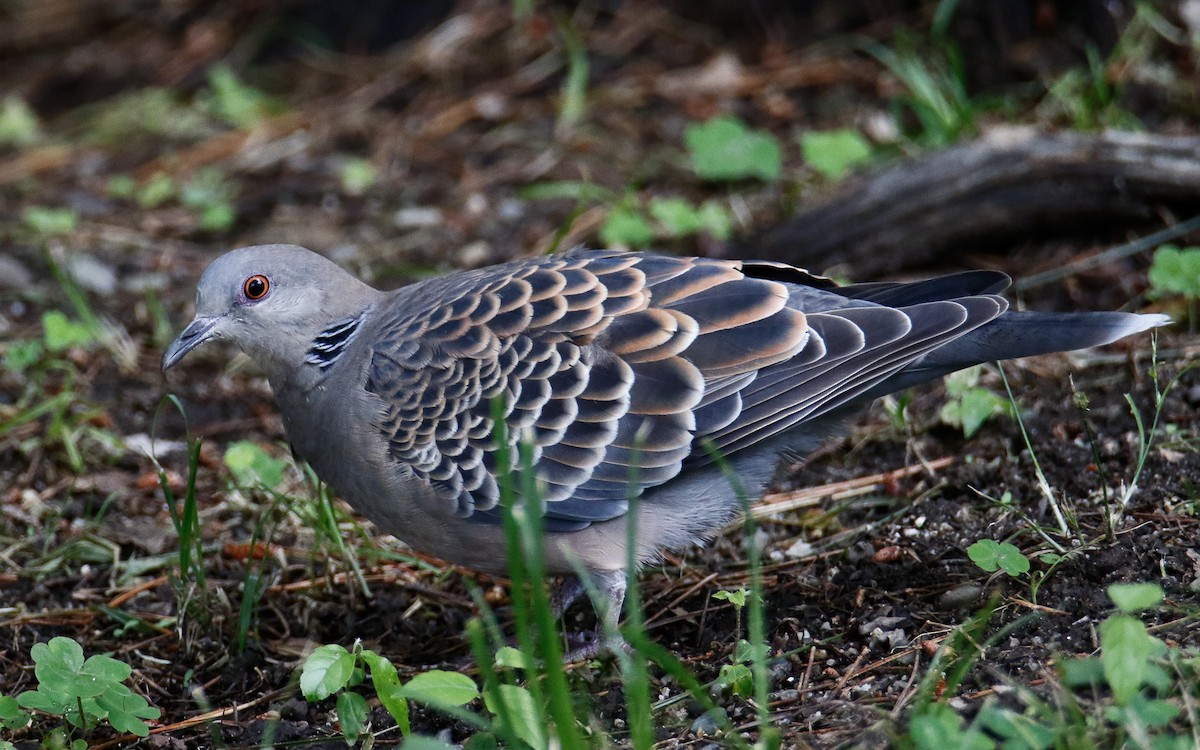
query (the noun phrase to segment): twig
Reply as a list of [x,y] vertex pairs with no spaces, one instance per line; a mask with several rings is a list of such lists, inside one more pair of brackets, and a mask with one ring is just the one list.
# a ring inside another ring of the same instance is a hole
[[949,456],[917,465],[912,465],[890,471],[815,487],[804,488],[789,492],[767,494],[761,502],[752,509],[751,513],[756,519],[805,507],[810,507],[826,499],[838,500],[859,496],[889,485],[900,479],[924,472],[941,470],[953,464],[956,458]]

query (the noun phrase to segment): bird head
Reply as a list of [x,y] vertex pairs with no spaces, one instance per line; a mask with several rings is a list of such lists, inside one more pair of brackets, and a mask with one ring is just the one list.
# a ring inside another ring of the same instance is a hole
[[265,245],[235,249],[218,258],[206,269],[198,284],[194,319],[166,349],[161,363],[164,371],[177,364],[190,352],[211,339],[227,339],[236,345],[270,373],[297,366],[315,335],[331,322],[363,310],[378,292],[355,278],[329,260],[304,248],[288,245]]

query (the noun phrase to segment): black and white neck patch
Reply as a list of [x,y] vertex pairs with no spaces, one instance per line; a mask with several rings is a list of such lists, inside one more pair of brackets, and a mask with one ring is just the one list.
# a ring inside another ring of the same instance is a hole
[[365,312],[336,322],[315,337],[306,355],[305,362],[316,366],[323,371],[327,369],[333,365],[353,340],[360,328]]

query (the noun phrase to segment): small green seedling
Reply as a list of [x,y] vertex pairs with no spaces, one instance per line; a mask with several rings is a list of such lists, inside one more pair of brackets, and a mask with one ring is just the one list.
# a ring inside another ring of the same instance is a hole
[[235,441],[226,448],[223,459],[238,485],[244,487],[262,486],[268,489],[275,489],[282,483],[288,464],[287,460],[274,457],[259,445],[250,441]]
[[62,207],[30,206],[22,212],[22,219],[27,228],[40,237],[47,237],[71,234],[76,229],[77,219],[76,213],[72,208]]
[[282,112],[282,107],[265,93],[242,82],[229,66],[219,63],[208,70],[208,88],[200,94],[199,99],[212,116],[238,128],[250,128],[270,116]]
[[237,218],[233,202],[238,191],[238,186],[224,175],[221,170],[210,167],[200,171],[183,186],[179,194],[180,203],[194,212],[198,219],[198,225],[201,230],[218,232],[226,230],[233,226]]
[[1200,302],[1200,247],[1192,246],[1182,248],[1172,244],[1164,244],[1155,251],[1148,273],[1150,288],[1147,295],[1152,299],[1179,300],[1184,308],[1183,316],[1187,318],[1194,329],[1197,318],[1197,306]]
[[827,131],[808,131],[799,135],[798,140],[804,160],[811,168],[826,178],[835,181],[840,180],[856,167],[869,161],[872,156],[872,146],[858,131],[851,129],[839,129]]
[[909,727],[909,737],[916,750],[943,750],[950,748],[965,750],[992,750],[997,746],[980,729],[972,727],[964,727],[964,719],[958,715],[952,707],[944,703],[933,703],[913,715]]
[[1138,612],[1156,606],[1165,597],[1160,586],[1146,583],[1114,584],[1107,589],[1119,612],[1106,618],[1100,625],[1101,659],[1105,677],[1113,691],[1114,697],[1121,706],[1128,706],[1138,693],[1144,683],[1161,680],[1166,674],[1155,674],[1163,671],[1151,660],[1162,656],[1167,648],[1161,640],[1150,635],[1144,623],[1134,615]]
[[365,698],[353,689],[363,682],[368,670],[380,704],[392,715],[403,735],[411,733],[408,700],[415,700],[434,708],[455,710],[480,697],[479,689],[471,678],[456,672],[434,670],[417,675],[407,683],[402,683],[395,667],[390,661],[356,642],[351,651],[335,643],[324,645],[314,650],[305,661],[300,676],[301,691],[310,702],[320,701],[337,694],[336,709],[341,730],[347,742],[352,742],[363,736],[368,728],[366,722],[368,711]]
[[713,598],[723,601],[727,601],[734,607],[735,613],[735,630],[741,635],[741,622],[742,612],[746,605],[750,592],[745,587],[733,590],[721,590],[714,593]]
[[1149,296],[1154,299],[1170,296],[1181,296],[1191,301],[1200,300],[1200,247],[1192,246],[1184,248],[1171,244],[1164,244],[1156,250],[1147,275],[1151,286]]
[[725,115],[705,122],[688,125],[684,134],[693,169],[701,179],[716,181],[735,180],[751,178],[772,181],[779,179],[782,171],[782,151],[778,140],[767,131],[749,129],[737,116]]
[[731,237],[733,226],[729,212],[718,202],[710,200],[698,205],[679,197],[651,198],[645,211],[634,196],[628,196],[618,204],[613,206],[600,229],[600,238],[608,246],[644,247],[657,240],[669,240],[704,234],[723,240]]
[[991,416],[1002,414],[1013,415],[1013,406],[1011,401],[978,384],[983,368],[979,365],[950,374],[944,378],[947,397],[939,415],[942,422],[963,429],[964,438],[970,439]]
[[1030,568],[1030,561],[1021,553],[1020,549],[1009,543],[985,539],[976,542],[968,547],[967,552],[971,560],[982,569],[990,573],[1003,569],[1010,577],[1018,577],[1029,572]]
[[[765,645],[761,645],[756,655],[754,646],[748,640],[739,638],[735,648],[731,663],[722,665],[717,678],[717,684],[734,696],[744,698],[753,697],[755,688],[753,671],[751,667],[755,661],[765,659],[766,653]],[[751,592],[745,587],[733,590],[722,590],[714,593],[712,598],[730,602],[735,611],[735,628],[739,635],[742,631],[742,612],[750,600]]]
[[38,686],[36,690],[23,692],[16,699],[21,707],[62,718],[85,733],[105,720],[117,731],[130,733],[143,737],[149,734],[148,720],[158,719],[161,712],[123,684],[132,674],[131,666],[105,655],[93,655],[85,660],[82,647],[75,640],[58,636],[47,643],[36,643],[31,650]]
[[[1177,646],[1167,648],[1134,614],[1162,603],[1164,591],[1156,584],[1136,583],[1111,585],[1107,591],[1119,610],[1100,623],[1100,655],[1062,658],[1057,662],[1061,680],[1048,696],[1015,684],[1010,700],[987,699],[969,721],[949,699],[985,648],[1011,636],[1016,629],[1012,624],[985,638],[986,630],[969,633],[964,625],[948,648],[940,651],[923,684],[906,733],[896,745],[914,750],[941,750],[948,748],[1011,750],[1044,750],[1048,748],[1135,747],[1150,750],[1181,750],[1195,747],[1193,713],[1184,709],[1192,705],[1196,682],[1195,650]],[[970,658],[955,665],[955,653],[969,653]],[[986,624],[986,619],[976,618],[970,625]]]
[[30,145],[38,140],[40,127],[37,115],[24,99],[14,94],[8,94],[0,103],[0,146],[11,146],[20,147]]
[[93,329],[85,323],[72,320],[64,313],[58,310],[49,310],[44,313],[42,318],[45,349],[51,353],[60,354],[74,347],[85,347],[97,341]]
[[237,183],[227,177],[220,169],[209,167],[200,170],[186,182],[179,184],[169,175],[158,171],[142,184],[129,175],[116,175],[109,180],[106,187],[108,193],[115,198],[135,201],[142,209],[153,209],[174,200],[191,211],[197,218],[198,227],[202,230],[217,232],[228,230],[235,222],[237,217],[234,201],[239,189]]
[[159,172],[151,176],[144,185],[137,188],[133,196],[139,206],[144,209],[154,208],[164,204],[175,197],[177,190],[174,180],[167,174]]
[[635,196],[630,195],[611,207],[599,232],[601,240],[606,246],[617,247],[638,248],[647,246],[654,240],[655,234],[653,226],[641,210]]
[[348,160],[341,166],[340,175],[342,187],[347,194],[358,196],[363,194],[376,184],[378,177],[376,168],[370,161],[360,158],[353,158]]

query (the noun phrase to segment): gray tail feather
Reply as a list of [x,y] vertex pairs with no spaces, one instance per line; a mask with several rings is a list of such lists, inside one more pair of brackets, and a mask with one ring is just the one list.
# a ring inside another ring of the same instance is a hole
[[1051,313],[1041,312],[1007,312],[994,320],[933,351],[875,388],[872,395],[882,395],[971,366],[985,362],[1076,350],[1105,344],[1172,322],[1167,315],[1111,312]]

